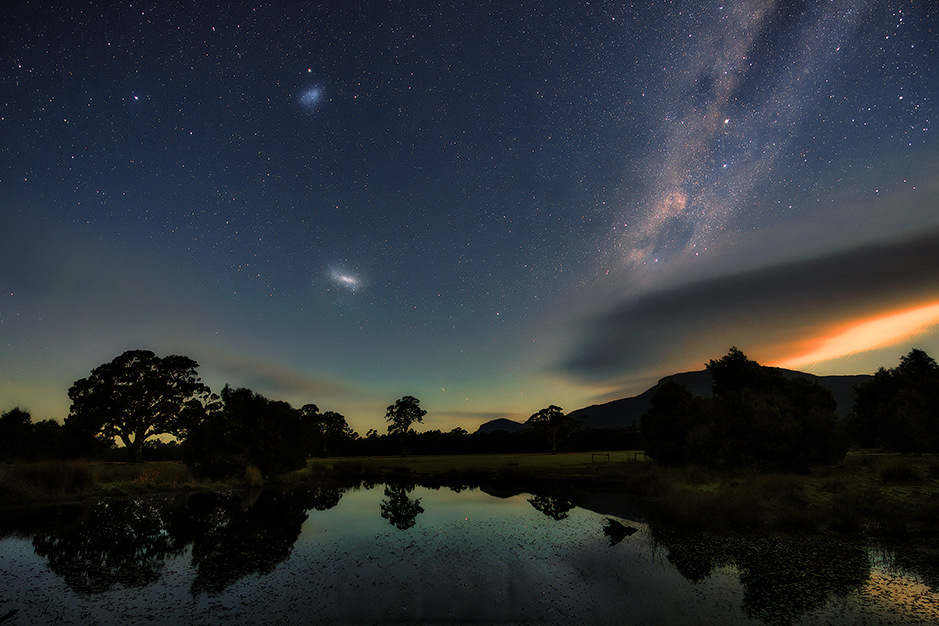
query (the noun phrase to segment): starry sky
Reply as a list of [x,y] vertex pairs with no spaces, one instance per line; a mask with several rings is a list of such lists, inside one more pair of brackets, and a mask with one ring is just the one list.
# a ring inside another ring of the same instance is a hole
[[735,345],[760,362],[824,374],[870,373],[918,347],[939,358],[939,6],[930,0],[685,0],[646,2],[365,1],[361,2],[60,2],[11,0],[0,8],[0,220],[0,409],[29,408],[35,420],[68,415],[68,386],[127,349],[191,356],[210,387],[242,386],[297,406],[310,402],[343,413],[356,431],[385,430],[385,406],[410,393],[429,411],[423,428],[468,429],[498,417],[522,420],[551,403],[568,410],[639,393],[664,375],[700,368]]

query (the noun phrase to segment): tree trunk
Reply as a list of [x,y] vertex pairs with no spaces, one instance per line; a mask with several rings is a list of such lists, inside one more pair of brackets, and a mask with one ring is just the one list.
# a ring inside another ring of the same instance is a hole
[[144,463],[143,454],[143,448],[144,438],[139,435],[137,435],[132,443],[129,447],[130,462],[137,463]]

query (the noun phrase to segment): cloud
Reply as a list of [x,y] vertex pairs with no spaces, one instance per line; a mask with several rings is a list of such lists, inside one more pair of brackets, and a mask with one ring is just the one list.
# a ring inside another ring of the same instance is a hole
[[353,392],[343,383],[328,379],[305,374],[300,371],[260,358],[232,353],[220,350],[211,355],[206,361],[206,365],[217,372],[234,387],[246,387],[277,400],[287,399],[285,396],[295,400],[306,398],[305,402],[321,403],[323,398],[349,397]]
[[939,229],[926,233],[818,257],[724,276],[623,300],[602,314],[586,321],[580,331],[580,346],[559,365],[561,372],[587,383],[621,380],[642,370],[661,369],[665,371],[675,364],[718,357],[735,344],[758,360],[779,358],[783,352],[794,355],[804,349],[806,340],[830,333],[848,320],[869,317],[877,313],[939,300]]

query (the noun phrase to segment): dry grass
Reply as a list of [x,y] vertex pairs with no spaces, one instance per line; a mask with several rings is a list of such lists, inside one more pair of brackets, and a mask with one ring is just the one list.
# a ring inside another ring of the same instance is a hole
[[0,473],[0,495],[6,501],[23,501],[42,500],[51,497],[89,492],[98,484],[97,475],[89,463],[82,461],[51,461],[41,463],[16,465],[4,467]]
[[196,483],[190,472],[182,463],[173,461],[138,464],[112,463],[94,463],[81,460],[59,460],[30,464],[22,464],[0,467],[0,497],[6,502],[34,502],[76,497],[106,495],[129,495],[194,487]]

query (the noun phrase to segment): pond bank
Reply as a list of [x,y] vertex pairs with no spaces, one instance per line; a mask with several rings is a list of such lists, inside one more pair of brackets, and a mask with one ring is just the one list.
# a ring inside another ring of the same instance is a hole
[[[931,541],[935,520],[939,518],[939,459],[891,454],[853,453],[833,467],[819,467],[808,475],[726,472],[705,468],[664,468],[645,460],[640,451],[607,451],[583,453],[331,458],[310,460],[307,468],[267,481],[270,486],[285,488],[307,484],[342,484],[352,481],[395,481],[434,486],[482,486],[491,490],[513,492],[538,490],[540,483],[553,484],[563,491],[575,493],[578,485],[623,494],[624,507],[640,501],[649,514],[668,523],[690,529],[716,531],[775,531],[793,534],[830,533],[897,538],[924,538]],[[5,506],[69,502],[106,497],[131,497],[152,494],[231,491],[248,487],[247,480],[215,481],[198,480],[181,462],[166,461],[134,464],[57,461],[51,463],[0,467],[0,498]]]

